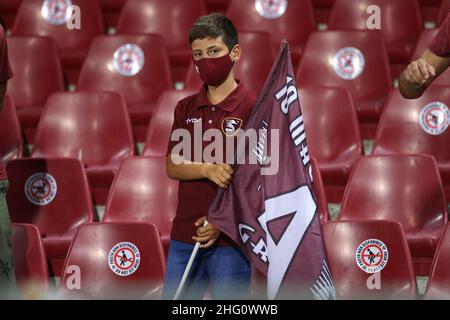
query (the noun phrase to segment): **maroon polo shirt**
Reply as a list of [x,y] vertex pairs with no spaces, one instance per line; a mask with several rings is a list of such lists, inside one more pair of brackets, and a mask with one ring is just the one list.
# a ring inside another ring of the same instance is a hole
[[[12,72],[9,64],[7,51],[7,47],[6,36],[4,31],[2,27],[0,25],[0,83],[5,82],[11,78],[12,76]],[[2,164],[0,158],[0,180],[4,180],[8,177],[6,177],[6,172]]]
[[[235,139],[235,134],[244,127],[256,100],[256,96],[244,87],[238,80],[238,86],[220,104],[212,105],[207,98],[207,87],[203,86],[198,93],[179,101],[175,109],[172,131],[180,128],[185,129],[194,137],[194,123],[201,123],[202,133],[211,128],[219,129],[224,139],[223,149],[224,163],[226,162],[225,149],[226,139]],[[171,239],[189,243],[194,243],[191,237],[196,235],[195,221],[203,216],[207,216],[209,207],[219,187],[208,179],[189,181],[180,181],[179,188],[177,213],[172,225]],[[217,242],[218,245],[234,245],[233,241],[222,233]],[[194,142],[191,141],[191,157],[182,154],[187,160],[194,161]],[[169,141],[167,155],[172,154],[172,148],[180,141]],[[204,149],[211,142],[202,142],[202,155]],[[201,162],[205,162],[202,157]]]
[[450,57],[450,11],[442,24],[437,34],[432,41],[429,46],[429,50],[434,54],[440,57],[446,58]]

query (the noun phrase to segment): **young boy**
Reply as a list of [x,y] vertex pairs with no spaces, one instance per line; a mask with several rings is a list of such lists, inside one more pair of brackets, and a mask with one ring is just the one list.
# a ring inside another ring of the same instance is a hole
[[[6,289],[13,287],[15,282],[14,271],[14,262],[12,254],[11,233],[10,219],[6,203],[6,192],[8,188],[8,183],[5,170],[0,159],[0,297],[6,297],[8,290]],[[4,99],[6,92],[7,82],[12,76],[12,72],[9,65],[8,60],[6,37],[3,27],[0,24],[0,112],[2,112],[4,105]]]
[[[181,296],[182,299],[201,299],[209,285],[213,299],[242,299],[246,297],[250,282],[251,272],[250,264],[236,245],[230,239],[211,224],[204,225],[209,206],[214,198],[218,188],[226,188],[232,179],[233,171],[231,165],[224,163],[209,163],[203,160],[195,162],[193,157],[172,153],[172,149],[179,142],[171,140],[168,145],[166,168],[169,177],[180,180],[178,206],[177,213],[173,223],[170,246],[168,255],[163,298],[172,299],[180,282],[196,242],[202,243]],[[256,99],[255,95],[246,89],[234,76],[233,67],[239,61],[241,52],[236,29],[228,18],[217,13],[199,17],[189,34],[194,64],[204,84],[198,93],[179,101],[176,107],[172,132],[178,129],[186,129],[194,139],[194,130],[196,126],[201,128],[201,134],[210,129],[218,129],[225,139],[232,137],[245,125]],[[202,154],[208,143],[202,142]]]

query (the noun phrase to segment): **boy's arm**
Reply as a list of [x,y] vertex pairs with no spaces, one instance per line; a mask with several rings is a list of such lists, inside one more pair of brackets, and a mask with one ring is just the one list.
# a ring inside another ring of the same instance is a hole
[[233,171],[230,165],[226,164],[195,163],[187,160],[178,155],[173,154],[169,154],[166,159],[166,170],[169,177],[177,180],[184,181],[206,179],[210,180],[222,188],[227,188],[232,178]]
[[429,85],[443,72],[450,66],[450,58],[443,58],[436,55],[427,49],[418,60],[416,60],[409,64],[406,70],[400,76],[399,88],[403,97],[410,99],[414,99],[420,97]]

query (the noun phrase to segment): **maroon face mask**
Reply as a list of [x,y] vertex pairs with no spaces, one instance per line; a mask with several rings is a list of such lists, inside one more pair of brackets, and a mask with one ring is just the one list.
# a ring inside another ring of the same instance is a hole
[[218,58],[206,58],[199,60],[194,60],[194,65],[195,65],[200,77],[206,85],[213,86],[217,86],[224,82],[228,76],[234,64],[229,54],[223,56]]

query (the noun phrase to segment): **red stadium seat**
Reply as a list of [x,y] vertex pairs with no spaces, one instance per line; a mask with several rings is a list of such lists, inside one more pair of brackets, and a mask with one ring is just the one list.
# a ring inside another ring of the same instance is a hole
[[0,0],[0,19],[3,19],[7,27],[10,28],[12,27],[18,10],[22,0]]
[[358,125],[357,117],[351,95],[347,90],[339,88],[317,88],[301,88],[299,91],[299,97],[308,139],[308,149],[311,155],[315,157],[318,162],[327,192],[327,197],[330,202],[340,203],[352,168],[358,159],[362,154],[362,147]]
[[208,12],[212,13],[215,12],[220,12],[224,14],[229,5],[230,1],[231,0],[203,0],[205,3],[207,7]]
[[439,8],[443,0],[419,0],[419,1],[421,8],[422,16],[422,20],[425,22],[431,22],[435,21],[439,11]]
[[[433,125],[429,123],[425,115],[430,116],[442,114],[445,117],[440,105],[449,107],[450,96],[449,87],[430,86],[420,98],[416,99],[404,99],[401,95],[398,90],[393,90],[386,103],[384,112],[379,125],[373,153],[379,155],[402,153],[409,154],[430,154],[436,159],[441,176],[445,187],[447,199],[450,199],[450,129],[443,131],[446,123],[441,123],[442,128],[439,128],[439,123],[435,126],[437,129],[433,129]],[[437,109],[428,114],[426,110],[433,110],[434,105]]]
[[375,5],[380,8],[381,24],[381,32],[385,40],[389,55],[392,68],[393,76],[397,77],[400,72],[410,60],[419,35],[423,27],[419,3],[415,0],[336,0],[331,13],[329,24],[329,29],[336,30],[367,30],[367,24],[369,16],[367,12],[368,6]]
[[312,1],[314,8],[316,20],[319,23],[328,23],[330,12],[335,0],[312,0]]
[[84,223],[89,223],[93,221],[93,207],[86,176],[82,164],[76,159],[33,159],[13,160],[8,163],[7,171],[10,182],[10,186],[7,196],[7,200],[11,221],[15,223],[30,223],[35,225],[39,228],[51,266],[53,275],[59,275],[64,260],[71,241],[77,228]]
[[36,139],[32,157],[36,158],[49,157],[67,157],[81,160],[86,168],[92,190],[98,204],[104,204],[115,173],[123,159],[134,155],[134,145],[131,128],[125,103],[119,94],[112,92],[80,92],[73,93],[60,93],[52,95],[49,99],[36,133]]
[[[415,299],[417,292],[412,260],[404,232],[400,223],[392,221],[334,221],[326,223],[323,227],[323,233],[327,255],[336,290],[337,299]],[[377,288],[377,281],[368,278],[377,276],[366,271],[379,273],[379,288]]]
[[39,37],[10,37],[8,40],[8,47],[11,66],[14,72],[14,76],[8,83],[8,92],[16,105],[17,111],[21,124],[25,131],[29,143],[33,144],[34,133],[44,106],[48,97],[55,92],[64,90],[64,84],[61,66],[55,45],[51,38]]
[[116,27],[120,14],[121,11],[124,5],[127,1],[128,0],[99,0],[100,3],[102,8],[103,15],[106,21],[108,27]]
[[103,222],[128,222],[135,221],[152,223],[156,225],[160,234],[165,250],[167,250],[170,238],[170,233],[172,225],[172,221],[175,216],[177,208],[178,188],[178,182],[167,177],[165,166],[165,156],[163,157],[142,157],[129,159],[123,162],[115,179],[108,199]]
[[[54,39],[60,55],[64,69],[69,72],[71,83],[76,83],[76,79],[91,42],[94,37],[104,32],[104,28],[100,5],[97,0],[73,0],[70,2],[80,8],[80,30],[75,29],[71,29],[66,25],[67,20],[73,22],[76,20],[72,18],[72,12],[69,7],[65,7],[66,1],[50,0],[47,3],[42,0],[25,0],[20,6],[14,26],[12,30],[13,35],[30,36],[46,36]],[[45,8],[50,11],[46,13]]]
[[320,213],[320,219],[321,223],[325,223],[330,219],[329,216],[328,206],[324,187],[321,174],[318,163],[315,159],[311,157],[310,159],[312,167],[314,180],[313,183],[314,192]]
[[437,26],[440,26],[441,24],[447,16],[450,9],[450,1],[448,0],[442,0],[441,3],[441,4],[437,17],[437,21],[436,19]]
[[4,108],[0,113],[0,162],[6,163],[11,160],[21,158],[23,154],[23,145],[21,129],[14,105],[12,101],[9,96],[6,96]]
[[[294,67],[298,64],[299,60],[302,55],[309,34],[316,29],[313,8],[310,0],[284,1],[266,1],[244,0],[231,0],[230,4],[227,10],[227,15],[233,22],[236,27],[239,31],[267,31],[271,33],[272,37],[272,42],[275,52],[278,52],[281,44],[281,40],[287,39],[290,44]],[[284,2],[288,6],[282,6]],[[256,56],[255,51],[252,55]]]
[[[147,298],[157,299],[161,297],[162,286],[165,269],[165,258],[155,225],[144,223],[96,223],[80,227],[71,246],[61,278],[60,288],[64,298],[99,299],[140,299]],[[79,289],[77,289],[77,282],[70,278],[79,273]]]
[[309,86],[320,86],[341,87],[346,89],[352,94],[358,115],[362,138],[373,138],[384,101],[392,86],[386,50],[380,33],[373,31],[328,31],[326,32],[314,32],[309,39],[304,54],[296,75],[297,83],[300,87]]
[[192,26],[198,17],[206,14],[207,10],[203,0],[192,0],[188,1],[182,0],[136,0],[126,2],[121,14],[118,24],[118,34],[136,34],[157,33],[161,35],[164,39],[170,59],[173,73],[172,74],[176,81],[183,81],[185,77],[187,68],[191,60],[192,55],[188,41],[188,34]]
[[430,276],[428,280],[426,291],[423,299],[443,299],[447,300],[450,299],[450,224],[447,224],[446,229],[442,237],[440,242],[434,259]]
[[[137,140],[143,142],[153,107],[160,94],[165,90],[172,89],[172,81],[169,63],[162,39],[159,35],[124,35],[122,36],[101,36],[94,39],[80,75],[78,90],[85,90],[116,91],[120,92],[126,101]],[[117,59],[113,58],[116,54]]]
[[[267,48],[267,43],[271,43],[271,37],[269,33],[265,32],[239,32],[239,42],[242,47],[242,53],[240,61],[236,64],[235,71],[235,75],[237,79],[241,80],[245,87],[258,95],[264,84],[271,69],[274,60],[275,54],[271,47]],[[185,88],[197,90],[201,87],[202,82],[192,62],[191,63],[185,83]]]
[[[412,58],[412,60],[416,60],[421,57],[422,54],[427,50],[429,45],[439,30],[433,29],[431,30],[423,30],[420,36]],[[432,85],[445,85],[450,86],[450,70],[446,70],[435,80],[433,81]]]
[[22,297],[26,299],[41,298],[47,290],[49,286],[49,274],[48,270],[47,259],[40,235],[39,230],[36,226],[29,224],[12,224],[12,241],[15,264],[15,273],[17,285]]
[[400,222],[405,230],[415,266],[416,274],[426,276],[444,227],[447,222],[447,207],[437,165],[433,157],[429,155],[392,155],[390,156],[373,156],[361,157],[354,168],[345,192],[341,210],[338,220],[392,220]]
[[178,101],[197,92],[189,90],[169,90],[162,93],[155,108],[154,114],[149,125],[145,147],[143,153],[144,156],[160,156],[164,157],[166,154],[174,117],[174,111]]

